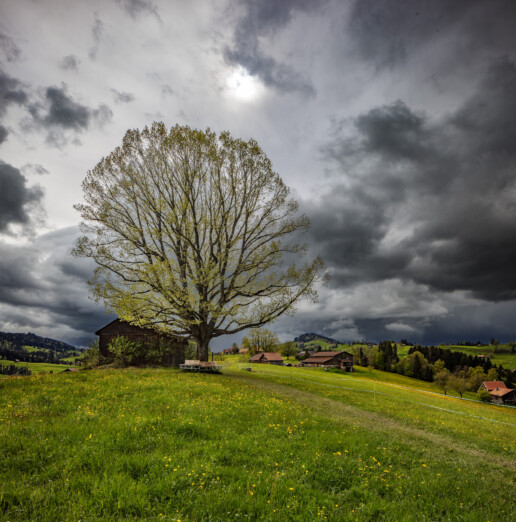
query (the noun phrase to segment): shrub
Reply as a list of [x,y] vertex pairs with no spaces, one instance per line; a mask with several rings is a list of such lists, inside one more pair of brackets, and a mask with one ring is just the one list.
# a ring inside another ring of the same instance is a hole
[[114,358],[113,363],[118,367],[126,367],[133,364],[135,365],[142,364],[145,358],[144,346],[140,343],[130,341],[127,337],[121,336],[117,336],[109,343],[108,350],[113,354]]
[[477,393],[477,398],[482,401],[485,402],[489,402],[491,401],[491,397],[488,391],[484,389],[480,389]]
[[88,348],[82,352],[81,356],[78,361],[80,365],[86,368],[91,368],[96,367],[106,362],[103,357],[100,356],[99,345],[99,340],[91,340]]

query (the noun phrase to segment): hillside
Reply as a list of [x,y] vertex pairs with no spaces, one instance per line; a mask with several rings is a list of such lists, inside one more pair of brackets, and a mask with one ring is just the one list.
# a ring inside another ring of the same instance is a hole
[[459,520],[512,520],[515,515],[516,447],[508,442],[516,439],[516,409],[504,408],[408,388],[400,382],[378,382],[380,373],[335,374],[313,369],[270,367],[243,373],[236,364],[221,375],[186,374],[173,370],[107,370],[0,380],[0,443],[4,456],[0,470],[0,509],[5,520],[50,519],[263,520]]
[[0,332],[0,345],[13,347],[14,348],[20,348],[27,346],[60,352],[77,351],[76,347],[63,342],[53,339],[39,336],[33,333],[12,333]]
[[294,338],[294,342],[299,343],[307,343],[313,341],[322,341],[329,344],[340,344],[340,342],[336,340],[321,334],[313,333],[306,333]]
[[75,357],[79,356],[81,352],[73,346],[58,340],[39,336],[32,333],[12,333],[0,332],[0,361],[17,360],[29,363],[48,363],[71,364]]

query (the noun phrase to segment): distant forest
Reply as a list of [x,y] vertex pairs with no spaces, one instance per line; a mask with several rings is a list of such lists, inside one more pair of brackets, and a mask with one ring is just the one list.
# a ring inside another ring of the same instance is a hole
[[[7,360],[18,360],[21,362],[42,362],[64,364],[73,364],[68,361],[63,361],[63,359],[75,356],[79,356],[79,350],[73,346],[58,340],[39,336],[32,333],[10,333],[0,332],[0,359]],[[28,350],[24,347],[29,347],[32,349]]]

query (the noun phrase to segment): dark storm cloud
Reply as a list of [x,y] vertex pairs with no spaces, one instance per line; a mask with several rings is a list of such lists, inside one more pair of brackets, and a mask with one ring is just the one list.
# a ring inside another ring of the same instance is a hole
[[19,48],[13,40],[13,39],[1,32],[0,33],[0,48],[8,62],[16,62],[20,58],[21,52]]
[[250,75],[257,76],[268,86],[283,92],[300,92],[305,95],[314,95],[314,89],[310,82],[290,66],[264,54],[260,47],[260,38],[273,36],[290,22],[297,12],[309,12],[318,8],[321,3],[308,0],[287,0],[279,2],[272,0],[264,0],[254,1],[242,0],[238,3],[244,8],[244,14],[239,20],[234,32],[232,45],[224,50],[224,57],[228,63],[244,67]]
[[446,52],[449,56],[443,58],[457,60],[461,58],[478,59],[480,54],[498,54],[516,47],[516,33],[514,29],[516,22],[516,4],[510,0],[413,0],[356,0],[349,19],[349,30],[357,45],[358,50],[363,57],[375,63],[377,67],[400,65],[423,45],[448,38],[457,39],[457,45],[447,45]]
[[43,190],[39,187],[28,187],[26,178],[22,175],[18,169],[0,160],[0,232],[7,232],[9,225],[14,224],[26,225],[29,223],[31,207],[39,205],[43,196]]
[[94,332],[110,320],[101,306],[97,305],[88,299],[88,288],[87,281],[91,276],[94,268],[92,262],[82,259],[76,259],[71,256],[70,251],[79,233],[78,227],[71,227],[40,236],[29,246],[0,245],[2,252],[0,259],[0,330],[5,329],[4,325],[9,324],[9,331],[34,331],[78,345],[86,345],[89,339],[94,338]]
[[61,61],[59,65],[61,69],[66,70],[70,70],[77,71],[80,61],[76,56],[72,55],[69,55],[64,57]]
[[103,125],[111,120],[112,116],[112,111],[107,105],[102,104],[96,109],[89,107],[74,100],[67,92],[66,85],[60,88],[56,87],[50,87],[46,88],[43,102],[36,103],[29,105],[29,111],[35,123],[48,131],[47,136],[47,142],[58,147],[68,143],[63,131],[73,131],[78,132],[83,131],[89,128],[92,122]]
[[134,94],[126,92],[122,92],[118,91],[115,89],[111,89],[112,92],[116,103],[128,103],[133,102],[135,98]]
[[8,133],[7,129],[2,125],[0,125],[0,144],[7,140]]
[[439,291],[469,290],[482,299],[497,301],[516,298],[516,272],[513,267],[516,256],[516,102],[516,64],[508,59],[502,59],[492,64],[476,91],[458,110],[435,122],[425,113],[416,113],[400,101],[371,110],[354,120],[354,135],[335,138],[325,149],[325,155],[338,163],[345,181],[311,209],[313,242],[334,272],[334,284],[343,286],[361,282],[399,278],[413,281]]
[[22,105],[26,103],[27,99],[27,94],[24,85],[17,79],[10,76],[0,69],[0,117],[4,116],[9,105],[14,104]]

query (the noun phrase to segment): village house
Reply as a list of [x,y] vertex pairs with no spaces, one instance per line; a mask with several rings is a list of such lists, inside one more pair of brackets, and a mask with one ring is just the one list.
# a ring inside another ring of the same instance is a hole
[[99,329],[96,333],[99,337],[99,351],[100,355],[108,359],[113,358],[108,349],[110,343],[114,338],[123,336],[132,342],[142,343],[145,347],[152,348],[166,345],[173,349],[167,351],[167,360],[163,363],[173,366],[178,366],[185,362],[185,349],[188,340],[171,335],[160,333],[149,328],[141,328],[122,321],[118,318]]
[[338,352],[334,351],[329,351],[327,352],[316,352],[306,359],[300,362],[300,366],[310,366],[332,368],[338,368],[347,372],[353,372],[353,355],[347,352],[343,351]]
[[491,396],[492,402],[500,404],[516,404],[516,394],[515,390],[508,388],[503,381],[484,381],[480,387],[480,389],[487,390],[490,396]]
[[263,352],[265,353],[260,353],[253,356],[249,359],[250,363],[273,364],[278,365],[283,365],[283,360],[279,353],[273,352]]

